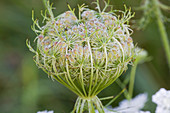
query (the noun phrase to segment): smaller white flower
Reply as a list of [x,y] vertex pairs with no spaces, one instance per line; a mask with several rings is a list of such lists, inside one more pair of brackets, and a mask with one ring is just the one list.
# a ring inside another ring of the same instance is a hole
[[152,96],[152,101],[157,104],[157,107],[155,113],[170,113],[170,90],[167,90],[163,88],[162,88],[157,92],[156,93],[156,94]]
[[[144,94],[140,94],[134,98],[129,101],[130,100],[124,100],[120,102],[119,107],[113,108],[112,107],[104,108],[105,113],[150,113],[150,111],[141,111],[140,108],[141,110],[144,106],[147,100],[147,95],[145,92]],[[97,109],[95,112],[96,113],[98,113]]]
[[50,111],[44,110],[46,111],[39,111],[36,113],[54,113],[54,111]]
[[150,111],[139,111],[139,113],[150,113]]
[[142,111],[139,110],[142,109],[144,106],[147,100],[147,94],[145,93],[143,94],[141,94],[137,96],[129,101],[130,100],[122,100],[124,101],[120,102],[119,107],[114,108],[114,110],[119,112],[122,113],[140,113],[141,112],[142,113]]

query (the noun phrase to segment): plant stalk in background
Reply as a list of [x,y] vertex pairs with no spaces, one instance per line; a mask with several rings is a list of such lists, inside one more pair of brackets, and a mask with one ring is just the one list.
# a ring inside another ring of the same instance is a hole
[[142,10],[144,11],[144,15],[139,22],[140,22],[140,27],[138,28],[142,28],[146,27],[147,23],[148,24],[152,17],[155,17],[157,22],[158,26],[161,36],[162,41],[166,56],[168,62],[169,70],[170,68],[170,49],[168,37],[165,27],[164,22],[166,21],[170,21],[162,14],[161,9],[162,9],[166,11],[170,10],[170,7],[165,5],[161,3],[157,0],[144,0],[144,4],[140,7],[136,9]]
[[133,95],[134,86],[135,78],[136,71],[138,63],[139,64],[145,62],[145,61],[150,59],[148,56],[148,55],[147,51],[143,50],[140,48],[136,48],[137,53],[138,51],[138,56],[137,54],[136,59],[132,68],[131,69],[130,77],[129,86],[128,96],[126,96],[130,98],[128,99],[132,99]]
[[123,82],[118,78],[116,81],[116,82],[120,87],[120,88],[124,89],[129,82],[129,86],[127,91],[125,88],[124,95],[126,98],[126,99],[130,101],[132,99],[133,95],[134,85],[135,81],[136,71],[138,64],[145,63],[143,62],[150,61],[151,59],[151,57],[148,57],[148,55],[147,51],[142,49],[138,47],[137,47],[135,51],[138,53],[132,67],[131,66],[131,71],[129,76],[127,76]]

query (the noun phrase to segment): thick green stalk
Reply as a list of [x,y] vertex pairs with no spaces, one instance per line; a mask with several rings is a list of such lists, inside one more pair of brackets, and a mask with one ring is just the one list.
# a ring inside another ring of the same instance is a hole
[[129,94],[130,100],[132,98],[133,94],[134,85],[135,77],[136,70],[138,62],[138,59],[136,59],[136,62],[135,60],[134,65],[131,70],[130,76],[129,89]]
[[163,24],[162,20],[158,15],[157,17],[157,21],[161,35],[163,44],[165,51],[168,62],[168,65],[170,69],[170,50],[168,38],[165,28],[164,24]]
[[88,109],[89,113],[95,113],[94,107],[92,101],[91,100],[87,100],[88,102]]
[[[118,77],[116,81],[116,82],[120,87],[121,88],[123,89],[127,86],[122,82],[121,81]],[[126,98],[126,99],[130,100],[130,96],[128,91],[125,89],[124,94],[124,95]],[[129,81],[129,80],[128,79],[128,81]]]
[[159,7],[159,3],[158,0],[152,0],[153,2],[153,4],[155,8],[154,13],[155,11],[155,15],[157,19],[157,23],[159,27],[159,30],[161,35],[162,41],[165,51],[166,56],[168,61],[168,65],[170,69],[170,48],[168,38],[168,36],[163,22],[162,17],[161,11]]

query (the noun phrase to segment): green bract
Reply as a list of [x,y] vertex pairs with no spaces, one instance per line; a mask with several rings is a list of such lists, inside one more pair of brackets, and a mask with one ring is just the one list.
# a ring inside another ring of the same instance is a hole
[[[37,20],[34,20],[33,28],[37,35],[36,39],[37,45],[37,49],[33,51],[33,49],[28,42],[27,44],[30,50],[35,53],[34,59],[38,67],[43,69],[50,76],[55,79],[59,82],[64,85],[79,96],[79,98],[76,106],[82,106],[76,108],[76,112],[83,112],[84,105],[79,104],[83,102],[85,104],[87,99],[88,105],[93,105],[93,103],[97,105],[96,108],[102,112],[102,104],[98,104],[100,103],[96,95],[105,88],[114,82],[127,68],[128,63],[133,59],[134,55],[134,46],[132,38],[130,36],[132,32],[128,24],[130,18],[134,15],[131,15],[131,11],[126,9],[126,12],[118,11],[122,13],[122,16],[116,15],[114,11],[106,12],[100,10],[97,1],[99,12],[89,9],[83,5],[79,7],[79,19],[75,15],[74,10],[67,11],[64,13],[56,17],[53,16],[51,8],[47,2],[47,8],[51,17],[44,16],[45,21],[45,25],[41,27],[38,24]],[[38,30],[34,29],[36,24],[39,29]],[[89,107],[89,112],[92,111]],[[105,6],[104,10],[107,8]]]

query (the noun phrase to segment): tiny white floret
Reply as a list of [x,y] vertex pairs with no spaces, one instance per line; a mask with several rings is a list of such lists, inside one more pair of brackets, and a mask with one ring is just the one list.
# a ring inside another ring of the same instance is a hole
[[156,94],[152,96],[152,101],[157,104],[157,107],[155,113],[170,113],[170,90],[167,90],[163,88],[162,88],[157,92],[156,93]]
[[[129,101],[130,100],[124,100],[120,102],[118,107],[114,108],[109,107],[104,109],[105,113],[150,113],[150,111],[141,111],[141,110],[144,106],[147,101],[147,95],[145,92],[144,94],[140,94],[138,95],[134,98]],[[96,113],[98,113],[97,109],[95,112]]]
[[54,111],[50,111],[44,110],[46,111],[39,111],[36,113],[54,113]]
[[147,94],[145,93],[143,94],[137,95],[136,97],[129,101],[130,100],[122,100],[124,101],[120,102],[119,107],[114,108],[114,110],[119,111],[122,113],[139,113],[140,112],[140,108],[141,110],[144,106],[147,100]]

